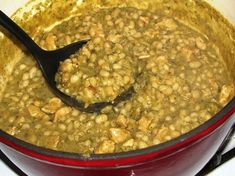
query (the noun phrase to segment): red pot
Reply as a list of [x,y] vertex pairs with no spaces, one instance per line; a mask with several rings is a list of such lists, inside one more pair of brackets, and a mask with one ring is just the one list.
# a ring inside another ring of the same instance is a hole
[[122,153],[97,155],[93,155],[88,158],[82,157],[81,155],[50,150],[32,145],[16,138],[0,130],[0,148],[4,154],[29,176],[97,176],[177,176],[192,176],[199,172],[213,156],[222,144],[229,132],[235,121],[235,96],[226,106],[211,119],[202,125],[193,130],[188,133],[168,142],[145,149]]
[[77,154],[65,153],[42,148],[29,144],[9,135],[2,131],[0,131],[0,148],[8,157],[28,175],[37,176],[76,176],[80,175],[91,176],[159,176],[167,176],[174,175],[187,176],[194,175],[199,172],[216,152],[229,132],[235,121],[235,97],[233,100],[210,120],[204,124],[186,134],[168,142],[155,146],[140,150],[123,153],[99,155],[93,155],[89,158],[85,158]]

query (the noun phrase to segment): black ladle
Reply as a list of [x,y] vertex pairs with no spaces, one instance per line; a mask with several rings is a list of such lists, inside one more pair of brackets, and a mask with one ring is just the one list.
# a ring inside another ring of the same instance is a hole
[[21,42],[22,42],[29,51],[35,58],[41,70],[46,81],[53,92],[57,96],[65,103],[70,106],[75,107],[82,111],[87,112],[99,112],[105,107],[110,105],[114,106],[118,104],[119,102],[124,101],[128,99],[133,95],[134,89],[132,86],[121,94],[115,98],[115,100],[111,102],[100,102],[92,104],[85,106],[85,103],[83,101],[79,101],[74,98],[69,96],[57,89],[55,80],[55,76],[57,72],[60,62],[65,60],[69,58],[69,56],[79,50],[82,46],[89,41],[81,41],[73,43],[64,47],[60,49],[49,51],[44,50],[37,45],[23,30],[6,15],[0,10],[0,24],[6,29]]

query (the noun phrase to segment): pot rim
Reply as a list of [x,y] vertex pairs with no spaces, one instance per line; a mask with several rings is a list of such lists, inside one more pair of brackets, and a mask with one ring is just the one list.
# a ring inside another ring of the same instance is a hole
[[[128,159],[128,161],[123,161],[121,165],[124,164],[136,163],[138,159],[142,156],[144,160],[155,157],[163,157],[167,154],[171,154],[179,149],[186,146],[191,145],[197,141],[201,140],[212,132],[220,126],[231,117],[232,117],[235,112],[235,96],[231,101],[208,121],[192,130],[172,140],[142,149],[133,150],[133,151],[124,152],[108,154],[93,154],[88,157],[82,155],[78,153],[72,153],[48,149],[28,143],[13,136],[8,134],[0,129],[0,142],[4,143],[17,151],[26,155],[46,161],[50,162],[54,162],[58,164],[75,165],[75,166],[79,165],[88,166],[103,166],[104,163],[100,163],[96,161],[107,161],[106,164],[111,165],[109,164],[117,165],[118,160]],[[130,160],[131,157],[134,160]],[[234,117],[233,124],[235,121]],[[113,161],[113,163],[109,162]],[[86,162],[86,164],[83,163]]]

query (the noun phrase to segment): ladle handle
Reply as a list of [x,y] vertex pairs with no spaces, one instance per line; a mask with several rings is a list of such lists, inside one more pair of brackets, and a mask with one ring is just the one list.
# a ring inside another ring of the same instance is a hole
[[31,38],[28,34],[24,31],[12,20],[4,13],[0,10],[0,25],[1,25],[9,32],[17,38],[20,42],[24,44],[31,53],[33,55],[37,58],[35,59],[40,58],[37,56],[40,56],[43,51]]

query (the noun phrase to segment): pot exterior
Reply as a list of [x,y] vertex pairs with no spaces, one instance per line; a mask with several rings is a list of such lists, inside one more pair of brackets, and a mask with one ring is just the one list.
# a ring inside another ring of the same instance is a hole
[[12,161],[28,175],[31,176],[78,176],[82,175],[89,176],[153,176],[192,176],[199,172],[216,152],[229,132],[235,120],[235,113],[230,118],[217,128],[213,131],[202,138],[195,141],[189,145],[184,147],[184,146],[177,150],[173,150],[171,151],[163,157],[155,157],[144,162],[136,164],[119,166],[106,168],[104,167],[94,168],[78,167],[74,166],[74,167],[58,164],[52,162],[48,162],[28,156],[17,151],[13,148],[6,145],[0,142],[0,148],[7,156]]

